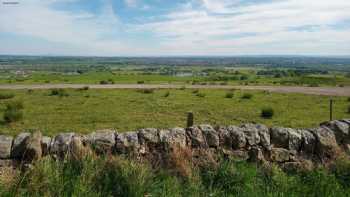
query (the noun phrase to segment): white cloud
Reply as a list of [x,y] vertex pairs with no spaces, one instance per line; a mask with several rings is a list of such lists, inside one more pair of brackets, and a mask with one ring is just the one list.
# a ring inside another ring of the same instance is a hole
[[[298,0],[274,1],[267,3],[242,5],[238,1],[212,0],[201,0],[203,6],[186,6],[180,10],[166,15],[163,20],[146,24],[135,28],[145,29],[156,33],[163,41],[162,43],[164,48],[178,52],[189,53],[216,54],[224,53],[227,54],[264,53],[267,51],[271,53],[315,54],[340,54],[350,54],[350,35],[350,28],[335,29],[331,26],[346,20],[350,20],[350,1],[340,0]],[[313,31],[293,31],[292,29],[307,27],[309,26],[316,27]]]
[[[50,51],[54,53],[78,55],[228,55],[251,54],[305,54],[350,55],[350,0],[290,0],[270,1],[263,3],[247,3],[242,0],[191,0],[162,16],[153,15],[149,18],[139,15],[136,21],[142,21],[142,24],[123,24],[113,8],[110,0],[106,0],[104,5],[98,14],[89,12],[72,12],[53,9],[52,5],[59,0],[25,0],[17,6],[8,7],[0,6],[0,31],[21,36],[31,37],[45,40],[55,46],[50,48],[41,45],[33,46],[26,46],[13,42],[12,46],[0,45],[0,53],[14,51],[17,46],[19,51],[40,51],[41,47],[43,52]],[[146,5],[134,0],[123,0],[131,7],[141,9],[150,9]],[[125,38],[129,34],[136,34],[153,45],[148,45]],[[342,28],[335,28],[339,24],[347,20],[347,25],[341,25]],[[67,2],[76,0],[60,0]],[[8,40],[7,45],[12,42]]]

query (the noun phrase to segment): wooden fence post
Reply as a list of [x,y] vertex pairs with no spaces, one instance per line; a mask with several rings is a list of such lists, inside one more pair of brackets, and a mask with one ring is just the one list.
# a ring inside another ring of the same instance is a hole
[[334,103],[333,99],[330,99],[330,121],[334,120],[333,119],[333,103]]
[[193,112],[188,112],[187,115],[187,127],[192,127],[194,123],[194,117]]

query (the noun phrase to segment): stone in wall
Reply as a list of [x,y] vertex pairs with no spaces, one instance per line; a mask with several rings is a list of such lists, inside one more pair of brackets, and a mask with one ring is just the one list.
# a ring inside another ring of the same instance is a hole
[[115,145],[116,131],[114,130],[101,130],[92,133],[86,136],[84,141],[86,141],[91,146],[94,151],[99,154],[112,153],[114,150]]
[[219,146],[219,137],[217,131],[213,129],[213,127],[209,125],[200,125],[199,128],[202,132],[204,136],[208,146],[211,147],[215,148]]
[[181,147],[186,147],[187,145],[187,140],[186,133],[185,129],[181,128],[175,128],[168,130],[164,129],[160,130],[159,133],[160,142],[161,142],[167,145],[178,145]]
[[26,142],[31,135],[29,132],[24,132],[26,133],[21,133],[15,137],[13,143],[12,147],[11,156],[13,158],[20,159],[24,159],[22,158],[26,148]]
[[69,149],[69,146],[73,137],[76,134],[74,133],[61,133],[54,137],[54,138],[51,143],[50,150],[50,154],[58,156],[61,159],[63,159]]
[[11,151],[13,139],[13,137],[2,135],[0,135],[0,159],[9,159],[11,155]]
[[186,134],[188,135],[190,143],[193,148],[206,148],[207,146],[207,144],[202,132],[198,127],[194,126],[186,129]]

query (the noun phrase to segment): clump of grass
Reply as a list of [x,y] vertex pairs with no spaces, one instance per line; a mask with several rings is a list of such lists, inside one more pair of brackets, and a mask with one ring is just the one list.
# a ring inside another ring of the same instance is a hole
[[89,86],[84,86],[84,87],[77,89],[80,91],[86,91],[90,89]]
[[180,86],[180,90],[186,90],[186,86],[182,86],[181,88]]
[[24,107],[23,102],[19,101],[13,101],[6,104],[6,108],[3,117],[5,121],[5,122],[9,123],[16,122],[23,119],[23,109]]
[[250,93],[244,93],[241,98],[244,99],[250,99],[254,96]]
[[166,98],[170,96],[170,92],[168,90],[164,95],[165,99]]
[[234,94],[233,92],[227,92],[225,96],[225,98],[233,98]]
[[145,84],[145,81],[137,81],[137,84]]
[[266,107],[262,109],[261,112],[261,117],[264,118],[269,119],[273,117],[274,113],[274,112],[273,108],[269,107]]
[[207,95],[204,93],[198,92],[196,95],[198,97],[203,98]]
[[52,89],[50,92],[50,96],[53,96],[66,97],[70,95],[63,89]]
[[139,89],[138,92],[145,94],[153,94],[155,90],[153,89]]
[[12,93],[0,92],[0,100],[10,99],[15,97],[15,94]]
[[198,94],[200,92],[198,91],[200,90],[196,89],[191,92],[194,94]]

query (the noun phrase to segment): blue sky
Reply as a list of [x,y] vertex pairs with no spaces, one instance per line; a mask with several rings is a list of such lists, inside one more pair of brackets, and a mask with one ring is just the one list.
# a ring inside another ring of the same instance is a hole
[[[344,0],[93,0],[0,0],[0,54],[56,55],[133,56],[209,55],[350,55],[350,0]],[[16,4],[9,4],[5,2],[19,2]]]

